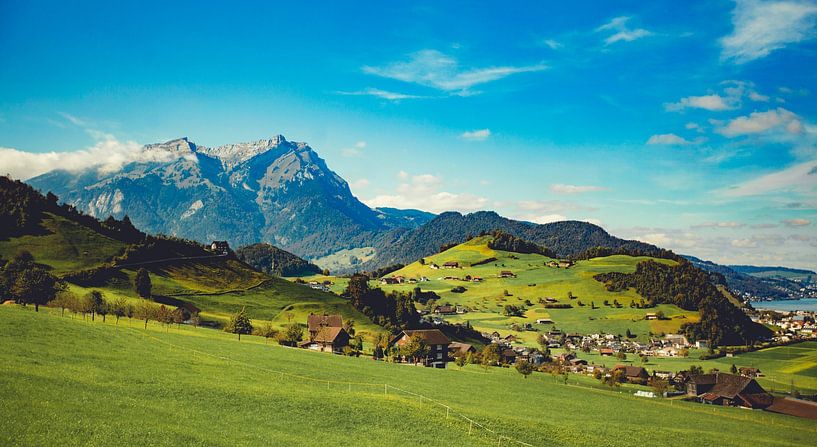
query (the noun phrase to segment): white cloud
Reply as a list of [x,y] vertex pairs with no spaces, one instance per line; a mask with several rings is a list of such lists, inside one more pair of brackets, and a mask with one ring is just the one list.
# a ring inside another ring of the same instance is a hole
[[466,140],[477,141],[483,141],[487,139],[491,134],[491,130],[487,129],[483,129],[471,131],[467,131],[461,134],[461,138]]
[[732,14],[733,32],[719,40],[722,47],[722,58],[740,64],[764,57],[776,50],[783,48],[789,44],[807,40],[815,37],[815,20],[817,16],[817,5],[811,1],[776,1],[738,0]]
[[769,96],[765,95],[763,95],[755,91],[750,91],[748,95],[749,98],[754,101],[759,102],[768,102],[770,98]]
[[632,29],[627,26],[627,22],[632,18],[627,16],[622,16],[611,19],[611,21],[597,28],[595,32],[608,31],[614,32],[608,36],[604,41],[605,45],[610,45],[619,42],[629,42],[652,35],[653,33],[645,29],[639,28]]
[[362,68],[365,73],[417,84],[448,92],[457,92],[464,95],[473,94],[469,89],[474,86],[498,80],[514,74],[546,70],[547,66],[542,63],[524,66],[503,66],[479,68],[464,68],[456,58],[432,49],[427,49],[410,54],[407,61],[395,62],[382,67],[366,66]]
[[125,164],[133,162],[162,162],[171,160],[180,155],[169,151],[151,150],[147,151],[143,149],[142,145],[132,141],[121,142],[111,135],[107,134],[100,134],[101,138],[92,146],[85,149],[67,152],[56,152],[34,153],[11,148],[0,147],[0,168],[3,174],[9,174],[13,177],[24,180],[57,169],[77,171],[93,167],[98,168],[102,172],[114,172],[122,168]]
[[807,162],[801,163],[780,171],[770,173],[734,186],[724,191],[725,195],[737,197],[744,196],[750,196],[782,191],[785,192],[795,191],[802,192],[813,192],[817,187],[817,160],[812,160]]
[[543,39],[541,42],[542,45],[547,47],[553,50],[556,50],[561,48],[565,45],[553,39]]
[[752,239],[746,238],[741,239],[735,239],[730,242],[733,247],[744,248],[753,248],[757,247],[757,241]]
[[802,133],[803,129],[802,123],[797,115],[783,108],[762,112],[754,112],[747,116],[742,116],[731,120],[723,127],[715,131],[718,133],[729,138],[744,135],[762,133],[771,130],[783,130],[788,133],[793,134],[797,134]]
[[687,145],[692,144],[692,142],[684,138],[672,133],[667,134],[662,134],[652,135],[648,140],[646,144],[649,145]]
[[782,223],[790,227],[798,227],[807,226],[811,224],[811,221],[806,219],[800,218],[795,218],[791,219],[783,220]]
[[361,189],[368,187],[370,185],[370,181],[369,180],[365,178],[361,178],[350,183],[350,187],[354,190]]
[[436,213],[447,211],[469,212],[484,209],[488,203],[488,199],[468,193],[453,193],[441,190],[442,186],[442,178],[429,174],[411,175],[401,170],[397,177],[402,181],[398,186],[394,194],[382,194],[363,201],[371,207],[386,207],[418,209]]
[[365,149],[368,144],[364,141],[358,141],[353,147],[347,148],[342,149],[341,152],[344,157],[352,157],[361,156],[363,149]]
[[547,214],[545,215],[533,215],[528,217],[522,220],[539,224],[543,224],[562,221],[568,220],[566,216],[559,214]]
[[712,95],[696,96],[691,96],[682,98],[676,103],[667,103],[663,105],[666,111],[680,111],[686,108],[694,108],[703,109],[711,111],[720,111],[733,109],[735,107],[729,104],[725,98],[717,94],[710,94]]
[[706,222],[701,224],[693,225],[692,228],[711,228],[730,229],[741,228],[746,226],[746,224],[740,222],[732,221],[723,221],[719,222]]
[[407,94],[389,91],[373,88],[368,88],[363,90],[350,92],[344,91],[338,91],[336,94],[354,96],[372,96],[395,102],[408,99],[426,99],[430,97],[426,96],[423,96]]
[[579,194],[588,192],[592,192],[603,191],[608,189],[600,186],[584,185],[558,184],[552,184],[548,187],[550,191],[557,194]]

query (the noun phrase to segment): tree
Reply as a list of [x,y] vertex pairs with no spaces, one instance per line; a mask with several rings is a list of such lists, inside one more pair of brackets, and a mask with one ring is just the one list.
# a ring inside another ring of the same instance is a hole
[[53,307],[57,307],[61,309],[61,316],[64,316],[65,309],[72,309],[75,304],[77,297],[74,293],[68,290],[60,290],[56,295],[53,300],[49,301],[49,305]]
[[102,292],[98,290],[91,290],[86,296],[86,311],[92,315],[92,322],[95,318],[95,314],[100,313],[99,311],[105,307],[105,301]]
[[141,268],[137,271],[134,282],[135,288],[137,295],[144,299],[151,299],[152,286],[150,278],[149,273],[146,269]]
[[172,322],[176,324],[177,324],[177,328],[180,328],[180,326],[185,320],[185,312],[183,308],[179,307],[177,307],[172,313]]
[[[11,283],[10,294],[18,304],[34,304],[36,312],[39,310],[39,306],[47,303],[53,299],[59,290],[59,285],[56,278],[43,268],[33,263],[29,265],[23,266],[22,270],[17,271]],[[15,262],[13,259],[10,264]]]
[[653,389],[657,395],[662,396],[665,394],[668,389],[669,385],[668,381],[656,377],[652,377],[650,381],[650,385]]
[[266,323],[257,329],[256,334],[257,335],[265,338],[265,343],[268,343],[269,339],[277,337],[279,332],[270,322],[266,322]]
[[455,364],[461,369],[467,362],[466,357],[462,355],[458,355],[460,356],[455,357]]
[[629,338],[634,338],[635,336],[628,327],[626,330],[626,337]]
[[703,367],[695,365],[691,365],[689,370],[690,374],[696,375],[697,374],[703,374]]
[[198,312],[192,313],[189,320],[191,325],[195,328],[199,327],[201,323],[201,321],[200,316]]
[[532,364],[526,360],[521,360],[523,361],[517,362],[515,367],[518,372],[523,375],[525,379],[532,373],[534,368]]
[[134,309],[134,316],[138,319],[144,321],[144,327],[146,330],[149,320],[153,318],[155,314],[155,310],[153,306],[147,302],[140,302]]
[[730,370],[731,373],[733,374],[737,374],[738,370],[735,364],[732,364]]
[[329,276],[330,274],[330,273],[329,269],[323,269],[322,271],[322,275],[325,276]]
[[623,350],[619,350],[617,354],[616,355],[617,359],[623,361],[627,359],[627,355],[626,354]]
[[167,326],[171,325],[173,321],[173,316],[171,310],[164,305],[161,305],[156,312],[155,319],[164,326],[167,331]]
[[237,334],[240,342],[241,334],[251,334],[253,329],[251,321],[247,315],[243,307],[242,310],[232,316],[229,322],[224,329],[227,332]]
[[348,333],[350,337],[354,337],[355,335],[354,320],[350,318],[350,319],[345,320],[343,324],[344,330]]
[[290,323],[283,332],[279,333],[278,338],[279,344],[289,346],[294,346],[303,339],[304,332],[303,328],[300,324],[296,323]]
[[111,311],[115,316],[117,325],[120,318],[126,316],[130,316],[132,313],[132,307],[125,298],[117,298],[111,305]]
[[418,363],[426,358],[430,350],[425,341],[421,336],[415,334],[408,339],[400,348],[400,355],[408,359],[412,359],[413,363]]
[[482,365],[486,370],[488,366],[495,365],[499,363],[500,358],[499,347],[497,344],[492,343],[484,347],[481,353],[481,361]]

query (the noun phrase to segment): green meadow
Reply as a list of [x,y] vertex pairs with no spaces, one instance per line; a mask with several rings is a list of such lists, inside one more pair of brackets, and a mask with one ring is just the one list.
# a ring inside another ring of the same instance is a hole
[[[489,332],[499,331],[503,336],[511,332],[510,327],[515,323],[532,323],[537,330],[548,330],[554,327],[568,332],[625,334],[628,329],[643,340],[652,334],[677,332],[682,324],[699,320],[697,312],[685,311],[673,305],[662,305],[649,309],[630,308],[630,304],[643,298],[634,291],[609,292],[592,276],[606,272],[633,272],[639,262],[650,259],[669,264],[675,261],[642,257],[635,257],[619,255],[580,261],[570,268],[553,268],[545,264],[553,259],[537,254],[519,254],[489,248],[490,236],[482,236],[424,259],[425,263],[415,262],[391,274],[419,279],[425,277],[430,279],[416,284],[382,285],[382,289],[409,291],[415,287],[436,292],[441,298],[438,303],[462,306],[469,309],[469,313],[444,317],[453,323],[469,321],[476,329]],[[527,309],[523,317],[508,317],[502,314],[505,305],[523,306]],[[539,298],[554,298],[557,303],[573,305],[568,309],[550,309],[539,303]],[[538,332],[525,331],[513,333],[526,344],[534,345]],[[431,263],[441,266],[448,261],[459,262],[460,269],[432,269]],[[666,316],[665,320],[645,320],[645,314],[662,310]],[[484,280],[478,283],[444,278],[450,276],[462,279],[466,276],[480,277]],[[512,271],[516,278],[498,278],[500,271]],[[552,319],[555,324],[537,325],[535,320],[544,318]],[[451,291],[456,285],[466,287],[464,294]],[[491,258],[497,260],[476,266],[471,265]],[[612,305],[617,300],[623,307],[617,308]],[[591,302],[597,307],[591,310]],[[569,293],[575,298],[570,300]]]
[[511,369],[470,367],[441,370],[386,363],[269,345],[257,337],[243,337],[241,341],[223,332],[186,326],[165,328],[153,323],[144,331],[138,321],[104,322],[65,316],[49,309],[36,313],[30,308],[0,305],[0,445],[298,445],[443,445],[629,446],[636,442],[654,446],[701,445],[742,446],[746,445],[795,446],[812,444],[816,432],[813,421],[763,412],[707,406],[675,400],[635,398],[627,385],[615,391],[593,388],[587,379],[570,376],[567,383],[537,372],[526,379]]

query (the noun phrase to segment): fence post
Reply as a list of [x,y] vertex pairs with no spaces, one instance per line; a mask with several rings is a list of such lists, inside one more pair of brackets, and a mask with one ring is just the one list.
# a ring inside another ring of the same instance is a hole
[[384,384],[384,395],[387,395],[387,389],[388,385],[386,384]]
[[446,419],[450,418],[449,417],[449,412],[450,408],[448,407],[446,407]]
[[468,435],[470,436],[472,431],[473,421],[469,420],[469,430]]

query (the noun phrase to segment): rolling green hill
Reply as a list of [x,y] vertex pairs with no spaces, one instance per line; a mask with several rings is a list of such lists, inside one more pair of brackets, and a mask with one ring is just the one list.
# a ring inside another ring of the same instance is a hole
[[[613,272],[632,273],[639,262],[653,258],[618,255],[579,261],[571,268],[556,268],[545,265],[554,259],[538,254],[523,254],[491,249],[488,245],[493,236],[481,236],[437,254],[423,258],[389,275],[416,279],[429,278],[416,284],[380,285],[387,290],[411,290],[418,286],[424,291],[433,291],[442,297],[437,304],[450,304],[467,308],[468,313],[445,317],[453,322],[469,321],[475,328],[486,332],[499,331],[503,336],[509,333],[511,324],[532,323],[539,331],[555,327],[564,331],[584,333],[600,332],[623,334],[628,330],[644,339],[651,333],[676,332],[682,324],[698,321],[697,312],[683,310],[673,305],[659,305],[654,308],[640,309],[629,307],[632,302],[638,303],[644,298],[631,289],[619,292],[608,292],[602,283],[592,277],[599,273]],[[523,317],[509,317],[502,314],[506,305],[524,306],[526,310]],[[529,344],[534,344],[538,333],[531,330],[513,333]],[[669,319],[661,320],[646,320],[646,314],[662,311]],[[459,269],[433,269],[432,264],[442,267],[448,261],[459,262]],[[566,309],[546,308],[546,304],[566,304],[573,307]],[[555,324],[537,325],[536,319],[552,319]],[[501,271],[511,271],[516,277],[498,278]],[[654,259],[662,264],[675,265],[675,260]],[[463,281],[466,276],[482,278],[482,282]],[[459,286],[466,288],[464,292],[456,293],[451,290]],[[540,303],[540,299],[553,298],[554,303]],[[613,307],[614,300],[621,304],[620,308]],[[444,279],[451,276],[458,279]]]
[[525,379],[512,369],[468,367],[442,370],[407,366],[267,345],[257,337],[245,337],[241,340],[219,331],[186,327],[169,329],[152,324],[144,331],[138,322],[104,323],[12,306],[0,306],[0,411],[0,445],[210,445],[215,446],[336,444],[370,446],[411,445],[438,445],[631,446],[635,440],[653,446],[702,445],[742,446],[747,445],[792,446],[811,445],[814,434],[814,421],[755,411],[702,405],[677,400],[633,398],[634,387],[625,385],[616,391],[602,389],[591,379],[570,375],[566,384],[540,372]]
[[177,306],[188,302],[199,308],[204,319],[220,324],[243,307],[253,319],[270,321],[279,326],[293,322],[305,322],[308,313],[340,313],[346,319],[353,319],[359,332],[366,335],[381,329],[339,296],[292,283],[255,270],[232,255],[219,255],[208,251],[200,244],[176,238],[146,235],[133,228],[128,219],[99,221],[64,205],[58,206],[55,197],[44,197],[25,184],[0,177],[0,196],[8,199],[0,208],[0,219],[9,224],[0,235],[0,258],[9,259],[22,249],[31,252],[36,262],[45,266],[57,277],[65,278],[70,290],[82,295],[93,289],[102,291],[106,299],[124,298],[135,303],[139,301],[133,287],[136,270],[143,267],[150,272],[155,302]]

